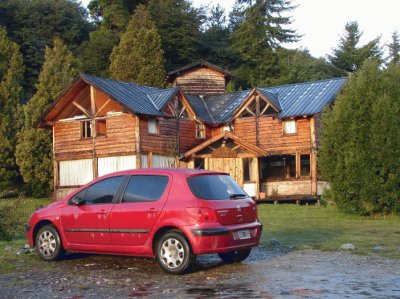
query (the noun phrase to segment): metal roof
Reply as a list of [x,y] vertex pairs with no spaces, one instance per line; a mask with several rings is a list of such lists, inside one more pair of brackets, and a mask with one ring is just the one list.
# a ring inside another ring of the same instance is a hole
[[182,73],[198,67],[202,67],[204,66],[212,69],[225,75],[225,77],[229,79],[231,76],[231,74],[225,70],[221,68],[206,61],[201,60],[194,63],[185,66],[175,70],[168,72],[164,79],[164,83],[172,83],[176,77],[177,76]]
[[[262,88],[258,88],[251,90],[215,95],[211,95],[205,96],[184,94],[185,97],[198,117],[204,122],[210,124],[220,124],[230,122],[238,108],[242,105],[253,91],[258,92],[266,98],[274,109],[278,112],[277,116],[283,118],[295,116],[310,115],[322,112],[323,108],[334,100],[337,94],[343,87],[348,79],[346,78],[333,78],[324,80],[279,86]],[[139,114],[158,116],[166,116],[162,111],[169,100],[170,100],[179,92],[179,87],[164,89],[105,79],[85,74],[80,74],[83,80],[101,90],[106,94],[132,111]]]
[[[325,106],[332,102],[338,93],[344,86],[348,79],[346,78],[335,78],[325,80],[263,88],[256,88],[255,91],[263,95],[270,103],[273,108],[278,112],[277,116],[283,118],[295,116],[312,115],[322,112]],[[185,95],[190,104],[198,117],[203,121],[210,124],[221,124],[231,121],[236,111],[244,102],[248,97],[252,91],[246,91],[209,96]]]
[[344,86],[348,79],[346,78],[335,78],[333,79],[329,79],[317,81],[273,87],[263,88],[258,88],[262,93],[271,92],[277,94],[280,105],[282,109],[278,116],[282,118],[296,116],[307,115],[311,115],[319,113],[324,109],[324,107],[332,102],[338,93]]
[[166,103],[170,99],[176,94],[178,88],[164,89],[138,85],[133,83],[129,83],[106,79],[84,74],[80,74],[81,78],[86,82],[99,89],[113,99],[129,109],[133,112],[140,114],[156,116],[165,116],[165,114],[160,111]]

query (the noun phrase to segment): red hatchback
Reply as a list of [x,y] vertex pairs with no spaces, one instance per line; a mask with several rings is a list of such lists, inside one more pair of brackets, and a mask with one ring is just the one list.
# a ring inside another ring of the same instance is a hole
[[33,213],[27,227],[27,237],[30,245],[36,247],[39,256],[46,261],[59,259],[65,251],[142,256],[155,256],[162,269],[169,273],[181,274],[187,271],[193,264],[197,255],[216,253],[226,262],[240,262],[250,255],[251,248],[259,244],[262,226],[257,219],[257,208],[255,203],[236,183],[230,176],[225,173],[188,169],[139,169],[114,173],[97,179],[78,189],[67,197]]

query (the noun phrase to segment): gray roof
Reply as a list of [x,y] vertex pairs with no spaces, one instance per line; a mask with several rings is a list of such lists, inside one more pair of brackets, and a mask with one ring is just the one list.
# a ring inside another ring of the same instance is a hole
[[106,79],[84,74],[80,74],[81,78],[86,82],[94,86],[99,89],[111,98],[123,105],[133,112],[140,114],[156,116],[167,116],[161,111],[167,102],[178,92],[179,88],[175,88],[163,89],[152,87],[138,85],[133,83],[129,83]]
[[[263,95],[277,112],[277,117],[283,118],[295,116],[310,115],[321,113],[325,106],[332,102],[338,93],[344,86],[348,79],[346,78],[335,78],[325,80],[263,88],[256,88],[255,90]],[[246,91],[208,96],[185,95],[198,117],[208,124],[218,124],[230,122],[237,110],[249,96],[251,91]]]
[[336,78],[332,79],[329,79],[303,83],[272,87],[258,89],[262,92],[271,92],[277,94],[281,108],[279,115],[280,118],[305,115],[311,115],[321,113],[325,106],[331,103],[339,92],[344,86],[348,79],[346,78]]
[[[332,102],[338,93],[343,87],[347,81],[347,78],[335,78],[324,80],[279,86],[262,88],[256,88],[255,91],[258,92],[268,100],[271,105],[277,112],[277,117],[283,118],[295,116],[310,115],[321,113],[325,106]],[[179,87],[164,89],[105,79],[85,74],[81,74],[81,78],[86,82],[101,90],[110,97],[123,105],[135,113],[154,116],[167,116],[162,111],[167,103],[178,93]],[[206,96],[185,94],[185,97],[198,117],[204,122],[210,124],[220,124],[230,122],[238,108],[242,105],[252,92],[252,90],[238,92]]]

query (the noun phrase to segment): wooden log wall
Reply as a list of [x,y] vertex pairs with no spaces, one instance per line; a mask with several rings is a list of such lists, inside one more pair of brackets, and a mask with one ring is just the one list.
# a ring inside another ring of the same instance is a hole
[[180,86],[182,92],[190,94],[205,95],[213,95],[220,94],[225,92],[225,79],[224,75],[216,71],[206,67],[204,67],[188,71],[179,75],[174,82],[174,86]]
[[140,124],[141,152],[144,153],[152,152],[155,153],[169,156],[173,155],[174,149],[177,145],[177,122],[175,118],[159,118],[158,120],[159,134],[149,134],[148,129],[148,119],[144,118],[140,118]]
[[57,161],[64,160],[80,159],[93,158],[93,145],[95,148],[95,155],[98,157],[124,155],[135,153],[135,135],[134,131],[135,125],[135,119],[131,114],[123,114],[115,115],[106,117],[107,127],[107,135],[94,138],[94,143],[92,138],[84,139],[81,138],[81,121],[75,120],[54,123],[54,143],[55,157]]
[[212,137],[212,130],[209,126],[205,126],[206,134],[206,139],[200,139],[196,138],[195,133],[196,132],[195,125],[195,121],[193,121],[187,118],[186,119],[182,118],[178,121],[180,121],[179,126],[179,135],[180,149],[180,153],[183,153],[187,151],[200,144],[206,140]]
[[[282,126],[282,122],[280,119],[267,116],[263,116],[259,118],[259,146],[272,154],[292,154],[296,152],[310,152],[311,143],[310,120],[306,118],[300,118],[296,120],[297,129],[297,133],[292,135],[287,135],[283,134]],[[246,118],[239,118],[235,120],[235,134],[240,138],[249,142],[254,145],[256,145],[256,117],[248,117]]]

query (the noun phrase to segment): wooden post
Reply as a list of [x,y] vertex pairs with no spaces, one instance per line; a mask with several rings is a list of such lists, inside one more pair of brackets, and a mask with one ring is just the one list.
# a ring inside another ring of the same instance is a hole
[[55,125],[53,125],[52,128],[52,145],[53,163],[53,183],[54,199],[56,199],[55,194],[56,196],[56,190],[58,189],[59,183],[59,178],[58,161],[56,160],[55,141]]
[[[135,117],[135,142],[136,160],[136,168],[141,168],[141,150],[140,145],[141,147],[140,136],[140,119],[136,114]],[[150,161],[148,161],[148,165],[150,168]]]
[[96,142],[95,138],[97,134],[96,129],[96,125],[95,116],[96,112],[95,101],[95,88],[92,86],[90,86],[90,91],[91,111],[90,110],[91,123],[92,144],[93,149],[92,150],[92,163],[93,179],[97,178],[98,176],[98,163],[96,155]]
[[255,180],[256,194],[256,199],[259,199],[260,197],[260,186],[259,171],[259,167],[258,158],[256,157],[252,159],[253,161],[253,175]]
[[152,158],[153,154],[154,153],[150,152],[148,154],[148,168],[152,168],[153,162]]
[[296,177],[297,179],[300,178],[301,174],[301,168],[300,163],[301,159],[300,158],[300,154],[298,153],[297,152],[295,156],[296,170]]
[[259,126],[260,108],[260,99],[259,95],[257,95],[255,101],[256,99],[256,145],[259,146],[260,146],[259,131]]
[[310,167],[311,181],[311,195],[317,195],[317,146],[316,141],[315,122],[315,118],[311,116],[310,120],[310,124],[311,144]]

